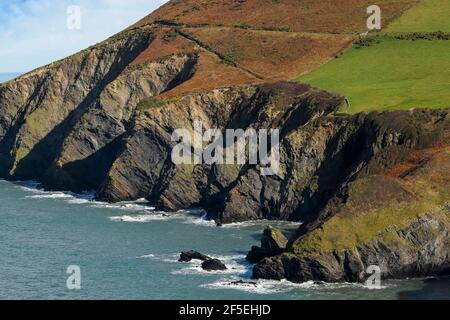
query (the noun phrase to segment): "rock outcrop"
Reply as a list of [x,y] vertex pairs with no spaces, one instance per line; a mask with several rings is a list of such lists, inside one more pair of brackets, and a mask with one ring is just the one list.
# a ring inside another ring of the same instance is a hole
[[411,277],[439,276],[450,275],[450,253],[449,220],[450,210],[442,213],[446,218],[436,218],[435,214],[413,219],[407,227],[401,228],[392,227],[385,230],[374,239],[360,245],[353,249],[341,250],[334,250],[330,252],[324,252],[314,256],[285,253],[275,257],[266,259],[254,267],[254,277],[266,279],[287,279],[294,282],[319,281],[332,282],[365,282],[372,273],[368,272],[370,266],[380,267],[382,279],[401,279]]
[[211,272],[212,271],[222,271],[227,270],[227,268],[225,264],[221,261],[218,259],[211,259],[204,261],[201,266],[203,270]]
[[[183,25],[151,18],[99,44],[63,60],[36,70],[0,86],[0,177],[13,180],[35,179],[41,181],[46,189],[75,191],[94,190],[98,200],[113,202],[146,198],[162,210],[175,211],[192,207],[202,207],[218,224],[260,219],[322,222],[327,215],[316,218],[328,205],[335,208],[345,201],[347,184],[361,177],[383,171],[402,161],[411,153],[437,139],[448,112],[436,110],[422,110],[350,115],[335,114],[344,103],[343,97],[299,84],[284,82],[262,84],[264,78],[183,31]],[[276,175],[262,177],[259,166],[245,164],[227,165],[174,165],[171,160],[171,152],[175,144],[171,136],[177,128],[192,129],[196,121],[201,121],[205,129],[280,129],[280,169]],[[239,85],[210,89],[200,81],[212,60],[215,68],[234,79],[239,74]]]
[[[301,84],[284,82],[223,88],[168,98],[153,98],[158,94],[189,78],[195,68],[196,56],[179,54],[155,61],[126,66],[124,60],[131,60],[152,41],[152,28],[141,31],[146,39],[143,43],[131,36],[112,41],[39,71],[2,85],[0,92],[0,108],[10,111],[2,113],[0,142],[2,177],[10,179],[40,179],[47,189],[79,191],[89,189],[97,190],[97,199],[112,202],[146,198],[162,210],[173,211],[201,206],[218,224],[259,219],[322,222],[329,214],[316,218],[327,207],[336,208],[346,200],[346,185],[359,178],[381,172],[403,161],[414,151],[427,146],[440,137],[448,116],[448,111],[421,110],[351,115],[334,115],[345,99]],[[280,130],[280,169],[276,175],[262,177],[259,165],[175,165],[170,158],[175,143],[171,135],[178,128],[193,130],[195,121],[201,121],[205,129],[265,129],[276,128]],[[121,61],[105,69],[105,78],[97,80],[97,89],[85,92],[85,97],[77,90],[77,98],[68,98],[58,104],[50,93],[58,82],[52,81],[38,88],[35,94],[22,101],[15,90],[21,85],[24,92],[31,91],[35,82],[69,71],[74,59],[86,59],[85,64],[77,64],[80,76],[72,81],[86,87],[94,85],[92,79],[102,78],[102,74],[87,67],[96,64],[95,55],[107,54],[100,50],[115,52],[115,59]],[[57,104],[61,111],[54,111]],[[118,45],[125,46],[120,52]]]
[[179,263],[180,262],[189,262],[193,260],[197,260],[204,261],[211,260],[211,258],[203,254],[196,251],[188,251],[186,252],[182,252],[180,255]]
[[261,240],[261,247],[253,246],[251,250],[248,254],[246,258],[249,262],[254,263],[259,262],[265,258],[275,256],[284,252],[288,242],[288,240],[279,229],[277,229],[269,225],[264,231]]
[[381,279],[450,275],[450,206],[447,201],[450,197],[450,156],[449,137],[448,132],[443,139],[433,146],[415,153],[405,162],[380,175],[370,176],[356,180],[348,185],[346,201],[330,215],[323,212],[314,220],[302,226],[291,239],[285,251],[279,255],[266,258],[258,263],[254,269],[254,277],[268,279],[287,279],[295,282],[314,281],[339,282],[365,282],[371,274],[367,272],[374,266],[381,271]]

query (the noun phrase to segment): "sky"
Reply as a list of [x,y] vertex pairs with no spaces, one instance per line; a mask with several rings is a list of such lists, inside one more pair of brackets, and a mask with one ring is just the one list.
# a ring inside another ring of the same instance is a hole
[[0,0],[0,73],[13,72],[25,72],[68,56],[101,41],[125,28],[144,17],[166,2],[166,0]]

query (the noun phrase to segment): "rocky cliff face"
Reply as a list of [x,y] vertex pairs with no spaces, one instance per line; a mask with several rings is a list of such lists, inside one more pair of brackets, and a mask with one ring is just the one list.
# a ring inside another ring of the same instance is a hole
[[444,206],[431,214],[412,219],[406,227],[402,228],[391,226],[376,236],[376,238],[353,249],[341,250],[335,250],[331,252],[324,252],[315,256],[286,253],[264,260],[255,266],[254,273],[255,278],[274,279],[287,279],[294,282],[319,281],[330,282],[365,282],[371,274],[368,270],[370,266],[380,267],[382,279],[399,279],[411,277],[442,276],[450,274],[450,258],[449,217],[450,211],[448,206]]
[[[319,224],[346,200],[347,184],[363,176],[379,173],[406,159],[411,152],[429,145],[441,135],[448,112],[425,110],[338,116],[334,114],[343,103],[342,97],[302,85],[285,82],[261,85],[244,85],[204,91],[178,96],[152,98],[188,80],[194,74],[198,55],[180,53],[156,60],[132,63],[152,43],[154,29],[144,28],[137,31],[131,31],[74,56],[2,85],[0,103],[3,110],[0,139],[2,176],[11,179],[40,179],[47,189],[79,191],[89,189],[97,190],[97,199],[112,201],[134,200],[145,197],[162,209],[172,211],[194,207],[204,208],[219,223],[261,219],[304,221]],[[171,151],[175,144],[170,137],[177,128],[193,129],[195,121],[201,121],[206,129],[265,129],[276,128],[280,130],[280,169],[277,175],[262,176],[258,165],[174,165],[171,160]]]
[[[446,117],[447,113],[435,111],[402,112],[338,117],[330,115],[342,102],[342,98],[299,85],[280,83],[275,85],[247,86],[214,90],[206,93],[188,95],[177,101],[165,101],[166,105],[137,114],[134,126],[98,193],[100,199],[111,201],[130,200],[145,196],[162,210],[177,210],[192,207],[201,207],[207,210],[211,217],[222,223],[259,219],[275,219],[299,221],[316,221],[319,213],[330,203],[335,207],[346,199],[346,184],[360,177],[381,172],[405,159],[411,152],[430,143],[440,135],[441,127],[433,125]],[[171,160],[171,151],[174,145],[170,134],[177,128],[193,128],[194,120],[200,120],[207,128],[281,128],[280,154],[281,163],[278,175],[265,177],[260,175],[258,166],[242,165],[209,165],[175,166]]]
[[195,206],[207,209],[211,216],[221,222],[227,222],[266,218],[288,219],[295,209],[292,205],[283,209],[280,200],[287,190],[282,186],[285,174],[291,167],[288,150],[283,148],[282,154],[284,169],[279,176],[261,177],[258,166],[242,165],[209,165],[175,166],[171,160],[171,151],[174,145],[171,139],[171,133],[178,128],[185,128],[193,130],[193,121],[202,121],[205,129],[218,128],[223,131],[228,128],[256,128],[281,128],[282,141],[289,147],[288,139],[292,131],[303,126],[311,120],[336,110],[342,102],[342,98],[312,89],[306,86],[287,83],[279,83],[274,85],[246,86],[220,89],[205,93],[188,95],[178,101],[168,102],[166,106],[145,111],[137,116],[135,126],[121,154],[115,162],[99,192],[99,198],[114,201],[146,196],[160,208],[166,210],[177,210]]
[[143,28],[139,32],[125,33],[67,59],[45,67],[2,85],[0,89],[0,106],[2,110],[0,122],[0,157],[2,176],[14,179],[41,179],[47,188],[79,191],[97,187],[114,155],[115,141],[124,133],[138,103],[144,99],[170,89],[190,76],[196,60],[196,56],[177,54],[160,60],[137,64],[132,64],[133,60],[150,45],[153,37],[152,28]]
[[380,268],[382,279],[446,275],[450,274],[450,245],[449,241],[450,209],[448,202],[450,195],[450,151],[447,129],[442,140],[430,147],[415,152],[404,162],[381,174],[360,177],[347,185],[346,200],[337,207],[330,205],[313,219],[303,225],[294,236],[283,253],[265,259],[261,257],[254,269],[255,278],[276,279],[288,279],[295,282],[314,280],[333,282],[364,282],[370,275],[366,272],[371,265]]
[[[237,59],[214,35],[245,30],[250,42],[260,43],[259,37],[272,37],[291,39],[288,31],[228,25],[226,31],[191,21],[163,21],[152,16],[134,27],[82,52],[0,85],[0,177],[13,180],[37,179],[48,189],[77,191],[95,190],[97,199],[113,202],[146,198],[160,209],[172,211],[194,207],[204,208],[210,217],[220,223],[262,219],[302,221],[303,225],[281,254],[261,260],[255,269],[255,277],[295,280],[360,281],[366,266],[378,261],[387,277],[442,273],[448,266],[448,213],[443,205],[448,199],[448,163],[449,110],[418,110],[349,115],[336,113],[344,103],[343,97],[304,85],[287,82],[268,83],[263,74],[281,58],[275,49],[267,53],[269,59],[261,67],[262,72],[254,71],[252,60],[262,52],[252,52]],[[206,129],[280,129],[280,170],[276,175],[262,176],[258,165],[175,165],[171,160],[171,152],[175,144],[171,136],[175,129],[193,130],[195,121],[201,121]],[[320,62],[312,52],[326,47],[321,43],[333,35],[313,36],[317,42],[304,40],[313,47],[305,51],[293,70],[291,61],[285,57],[284,68],[277,79],[324,61],[347,46],[350,40],[345,34],[332,51],[322,54]],[[316,30],[316,21],[309,21],[309,31]],[[169,3],[165,8],[174,9],[179,1]],[[203,8],[210,12],[215,6]]]

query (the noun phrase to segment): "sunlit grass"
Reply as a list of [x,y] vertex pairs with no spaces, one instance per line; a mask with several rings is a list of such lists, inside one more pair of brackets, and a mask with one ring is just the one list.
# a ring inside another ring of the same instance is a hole
[[351,113],[363,111],[401,109],[406,109],[423,107],[432,108],[441,108],[450,107],[450,41],[440,40],[420,40],[416,41],[388,39],[384,39],[379,43],[358,49],[354,47],[340,57],[333,60],[314,71],[297,79],[323,89],[339,93],[347,97],[350,102],[350,107],[343,111]]
[[420,3],[412,8],[396,21],[395,21],[387,28],[386,32],[432,32],[439,31],[450,32],[450,0],[424,0]]

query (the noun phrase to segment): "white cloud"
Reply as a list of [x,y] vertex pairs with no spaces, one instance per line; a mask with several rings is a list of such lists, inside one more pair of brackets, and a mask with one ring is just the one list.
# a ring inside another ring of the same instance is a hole
[[[100,41],[122,30],[147,15],[158,7],[166,2],[165,0],[26,0],[0,0],[0,72],[28,71],[74,53]],[[71,30],[67,28],[67,7],[71,5],[77,5],[81,7],[81,30]]]

